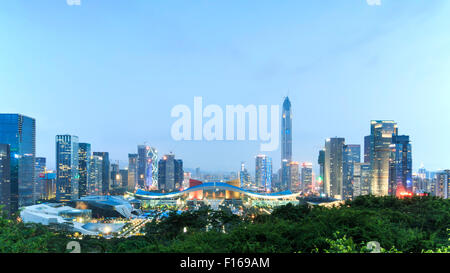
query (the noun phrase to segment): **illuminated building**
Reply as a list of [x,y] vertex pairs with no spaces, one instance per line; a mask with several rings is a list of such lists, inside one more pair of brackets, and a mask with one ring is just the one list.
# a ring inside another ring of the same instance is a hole
[[369,195],[370,193],[371,168],[370,163],[356,163],[354,164],[353,175],[353,198],[360,196]]
[[324,149],[321,149],[319,153],[318,162],[320,170],[319,169],[320,173],[319,176],[318,181],[320,185],[320,190],[323,195],[325,192],[323,180],[324,179],[325,167],[325,154],[326,154]]
[[291,176],[289,168],[292,160],[292,122],[291,103],[288,97],[286,97],[283,103],[282,112],[281,142],[281,184],[280,186],[282,190],[291,190],[292,184],[290,180]]
[[128,157],[129,161],[128,166],[128,191],[134,192],[135,191],[138,184],[138,154],[129,154]]
[[35,180],[34,195],[34,199],[35,201],[41,199],[43,196],[44,190],[44,186],[41,180],[41,176],[46,172],[46,158],[42,157],[36,157],[35,160]]
[[167,192],[171,192],[180,190],[182,184],[184,179],[183,163],[182,160],[176,159],[174,154],[170,154],[165,156],[159,161],[158,180],[158,189]]
[[36,123],[35,119],[18,114],[0,114],[0,143],[10,145],[10,166],[11,170],[10,179],[11,186],[10,190],[11,198],[11,205],[10,203],[11,212],[16,212],[20,206],[25,206],[33,204],[34,194],[35,178],[34,165],[35,167],[36,145]]
[[247,170],[244,163],[241,164],[241,169],[239,173],[240,185],[240,187],[245,188],[249,188],[250,186],[250,175]]
[[291,187],[288,189],[294,192],[297,192],[301,190],[300,179],[300,166],[299,162],[291,161],[291,162],[289,166],[289,170]]
[[102,177],[102,183],[101,187],[102,195],[106,195],[109,193],[110,187],[110,164],[109,153],[107,152],[94,152],[93,154],[102,158],[102,173],[101,171]]
[[255,170],[255,183],[257,187],[261,189],[265,192],[272,191],[272,159],[269,157],[265,155],[258,155],[257,157],[256,155]]
[[112,189],[119,188],[121,185],[121,181],[119,164],[117,163],[112,163],[111,166],[110,179],[111,177],[111,184],[110,189]]
[[11,201],[11,181],[10,177],[11,173],[10,164],[11,159],[10,148],[9,144],[0,144],[0,206],[4,206],[3,209],[6,213],[9,213],[11,209],[10,207]]
[[389,194],[389,175],[391,152],[392,137],[398,135],[398,129],[397,124],[393,121],[383,120],[385,121],[371,121],[371,130],[370,141],[371,145],[370,152],[370,160],[372,172],[370,191],[372,195],[379,196],[385,196]]
[[42,199],[45,200],[51,200],[56,198],[56,173],[48,171],[43,172],[45,173],[41,173],[39,179],[41,184],[42,182],[43,186],[43,192]]
[[90,157],[89,164],[89,174],[87,190],[88,191],[88,195],[99,195],[103,194],[102,185],[103,187],[103,167],[104,169],[103,161],[103,157],[97,155],[93,155]]
[[446,170],[448,171],[441,171],[436,173],[435,185],[435,190],[434,195],[441,198],[448,199],[449,195],[450,170]]
[[[203,191],[201,190],[197,190],[199,191],[194,191],[189,193],[189,195],[188,199],[191,200],[202,200],[203,198]],[[202,184],[202,182],[198,180],[190,179],[189,181],[189,185],[188,189],[194,187],[198,186]]]
[[[235,191],[230,190],[226,190],[225,193],[225,199],[240,199],[240,193]],[[238,179],[234,179],[236,180],[232,180],[225,182],[228,184],[235,187],[240,187],[240,180]]]
[[303,164],[302,162],[301,175],[301,187],[303,192],[305,193],[312,192],[314,191],[313,186],[313,171],[312,167],[313,167],[312,163],[304,162]]
[[119,171],[120,175],[121,187],[127,189],[128,187],[128,170],[126,169],[122,169]]
[[353,185],[354,165],[356,163],[361,163],[361,145],[344,145],[343,162],[343,199],[351,199],[353,196]]
[[156,149],[152,147],[145,145],[138,145],[138,184],[140,188],[151,189],[156,189],[158,185],[158,154]]
[[396,135],[392,137],[391,152],[389,175],[389,194],[395,196],[399,196],[400,193],[404,192],[413,193],[412,168],[412,154],[410,141],[408,136],[398,136]]
[[371,143],[371,139],[372,139],[370,135],[364,137],[364,163],[370,163],[371,151],[371,147],[372,147]]
[[79,145],[77,136],[67,135],[56,135],[56,158],[57,180],[57,187],[56,198],[58,202],[68,202],[77,199],[79,194],[78,190],[79,186],[78,157],[78,153]]
[[88,185],[89,167],[89,162],[91,155],[91,145],[87,143],[79,143],[79,148],[78,153],[79,161],[78,166],[80,179],[79,177],[79,195],[80,197],[85,196],[88,194],[88,188],[87,190]]
[[331,197],[337,199],[342,199],[343,195],[343,154],[345,142],[345,138],[331,138],[326,140],[325,147],[325,153],[324,176],[324,193],[327,197]]

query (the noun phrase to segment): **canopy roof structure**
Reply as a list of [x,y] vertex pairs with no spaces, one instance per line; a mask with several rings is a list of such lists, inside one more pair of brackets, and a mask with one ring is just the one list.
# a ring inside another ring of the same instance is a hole
[[290,191],[279,192],[273,193],[261,193],[252,191],[231,185],[227,183],[219,182],[208,182],[182,190],[183,191],[165,193],[145,191],[138,189],[134,195],[134,196],[140,199],[154,200],[161,199],[172,199],[181,197],[192,192],[201,191],[208,191],[223,190],[227,191],[236,192],[248,197],[255,199],[270,200],[278,200],[295,199],[302,193],[293,193]]

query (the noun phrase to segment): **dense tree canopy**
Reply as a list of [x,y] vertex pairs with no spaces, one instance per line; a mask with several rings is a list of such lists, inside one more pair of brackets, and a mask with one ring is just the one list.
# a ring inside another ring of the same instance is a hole
[[[79,241],[83,252],[194,252],[227,253],[343,253],[371,252],[366,243],[374,241],[379,242],[382,252],[449,252],[450,205],[450,201],[432,197],[417,197],[402,199],[387,197],[363,196],[337,207],[329,208],[304,205],[288,205],[276,208],[271,215],[258,215],[254,218],[241,219],[228,210],[214,211],[203,208],[197,211],[188,211],[181,214],[173,213],[159,221],[154,220],[144,227],[145,236],[122,239],[102,239],[85,237]],[[0,218],[0,252],[66,252],[66,245],[71,239],[65,234],[40,225],[31,225]]]

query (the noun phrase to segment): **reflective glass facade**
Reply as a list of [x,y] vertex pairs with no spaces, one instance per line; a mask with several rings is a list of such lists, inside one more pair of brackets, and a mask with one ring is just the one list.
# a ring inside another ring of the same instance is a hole
[[11,173],[10,177],[11,181],[11,211],[17,211],[20,206],[26,206],[34,204],[35,172],[36,136],[36,124],[35,119],[18,114],[0,114],[0,143],[10,145],[11,160],[10,163]]
[[67,202],[78,199],[79,195],[79,170],[78,172],[79,160],[78,154],[79,146],[78,137],[69,135],[58,135],[56,138],[56,157],[57,179],[57,185],[56,198],[58,202]]

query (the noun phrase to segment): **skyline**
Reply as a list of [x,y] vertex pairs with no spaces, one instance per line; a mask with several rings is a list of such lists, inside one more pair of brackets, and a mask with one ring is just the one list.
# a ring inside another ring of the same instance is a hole
[[[214,171],[239,171],[241,161],[245,161],[249,171],[254,173],[254,157],[259,153],[259,142],[174,142],[170,136],[170,126],[175,119],[170,117],[170,109],[177,104],[192,105],[193,96],[202,95],[206,104],[257,104],[281,104],[283,97],[288,95],[292,102],[293,120],[293,161],[312,162],[317,170],[317,156],[328,137],[345,137],[347,144],[364,144],[364,137],[370,133],[370,120],[396,120],[401,135],[411,135],[414,171],[423,163],[428,170],[448,169],[450,145],[446,140],[450,132],[450,117],[446,112],[450,82],[447,77],[450,39],[445,33],[450,20],[444,16],[450,9],[449,3],[442,1],[423,3],[407,1],[383,1],[382,5],[374,7],[357,0],[338,4],[328,0],[326,9],[322,4],[288,1],[282,5],[260,0],[258,6],[237,1],[210,3],[203,1],[192,3],[180,3],[176,6],[159,3],[117,1],[112,5],[84,0],[80,6],[67,6],[65,1],[7,2],[0,11],[0,79],[1,113],[19,113],[37,119],[37,156],[46,157],[48,166],[55,166],[55,135],[71,134],[92,145],[92,151],[109,152],[111,161],[119,160],[126,165],[128,153],[137,153],[137,145],[146,143],[164,154],[171,151],[184,160],[186,167]],[[268,154],[273,160],[273,166],[280,166],[280,149]]]

